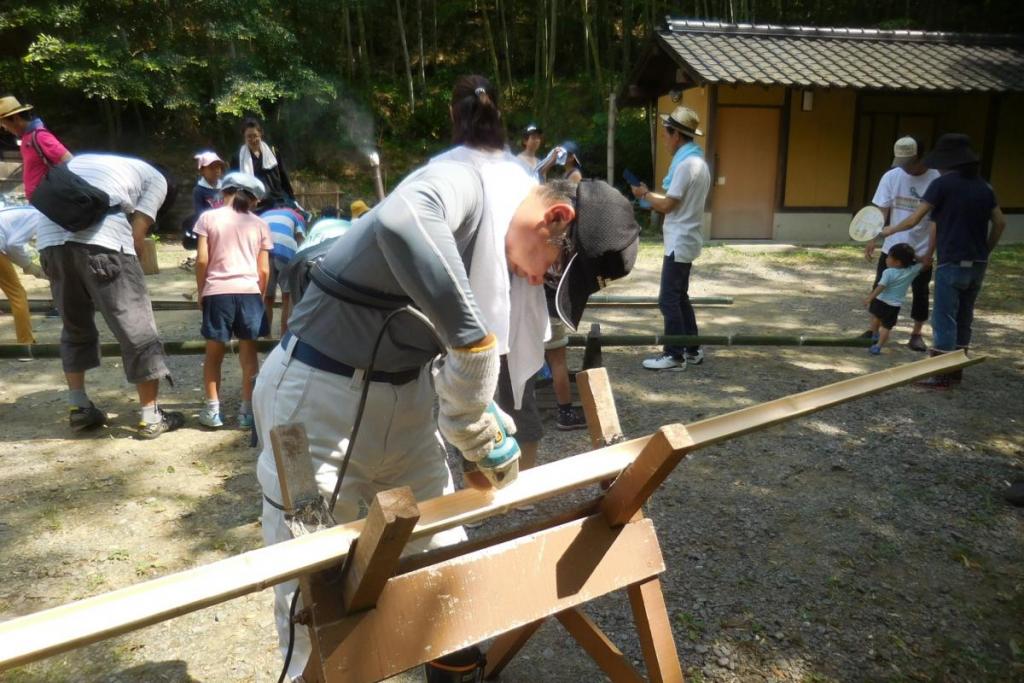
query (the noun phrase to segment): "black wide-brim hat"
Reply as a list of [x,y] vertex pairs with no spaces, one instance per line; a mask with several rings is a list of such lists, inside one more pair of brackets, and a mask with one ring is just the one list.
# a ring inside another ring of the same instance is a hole
[[604,181],[587,179],[580,182],[577,188],[576,207],[576,220],[572,230],[575,252],[559,280],[555,299],[556,309],[561,320],[573,330],[577,329],[590,295],[604,287],[607,282],[621,278],[630,273],[637,258],[640,228],[635,219],[632,203]]
[[980,161],[972,148],[969,136],[962,134],[944,134],[937,141],[934,147],[922,160],[927,167],[938,169],[947,169]]

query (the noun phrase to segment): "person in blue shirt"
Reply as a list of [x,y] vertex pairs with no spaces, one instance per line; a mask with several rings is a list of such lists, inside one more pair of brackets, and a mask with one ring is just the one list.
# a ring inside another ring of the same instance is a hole
[[[897,225],[886,228],[880,233],[884,236],[910,229],[930,213],[933,222],[926,266],[931,262],[931,252],[935,252],[935,277],[932,319],[933,339],[932,355],[970,348],[975,303],[980,292],[990,253],[998,243],[1007,223],[990,185],[979,174],[979,159],[972,149],[970,138],[963,134],[945,134],[939,138],[934,148],[924,159],[925,164],[940,171],[942,175],[930,184],[916,211]],[[959,370],[953,374],[931,377],[920,384],[930,388],[945,389],[961,378]]]
[[301,214],[291,208],[279,208],[263,212],[259,215],[270,227],[274,246],[271,255],[270,277],[265,291],[264,300],[268,323],[268,329],[272,327],[273,319],[273,308],[279,284],[282,292],[281,336],[287,332],[287,323],[291,307],[291,300],[287,278],[279,277],[281,271],[293,258],[304,239],[306,222]]
[[921,271],[922,265],[917,263],[914,248],[904,242],[891,247],[885,259],[885,268],[876,286],[865,300],[865,304],[871,315],[869,328],[872,332],[874,343],[869,350],[872,355],[879,355],[898,319],[900,308],[910,285]]

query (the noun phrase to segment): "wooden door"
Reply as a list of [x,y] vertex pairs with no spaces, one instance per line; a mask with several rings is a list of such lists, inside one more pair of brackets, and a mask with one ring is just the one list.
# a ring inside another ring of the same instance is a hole
[[773,235],[773,222],[776,199],[780,116],[780,108],[754,107],[719,107],[714,129],[716,138],[715,162],[713,166],[711,236],[715,239],[771,239]]

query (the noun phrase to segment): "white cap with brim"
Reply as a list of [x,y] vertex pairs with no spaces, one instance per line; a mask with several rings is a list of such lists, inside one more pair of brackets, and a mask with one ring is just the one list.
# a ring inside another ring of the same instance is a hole
[[893,147],[894,157],[891,167],[902,167],[918,159],[919,152],[917,142],[913,137],[906,136],[897,140]]
[[214,164],[219,163],[226,169],[226,163],[213,151],[205,151],[197,154],[193,157],[197,160],[197,168],[200,169]]
[[577,329],[590,295],[604,287],[607,282],[621,278],[630,272],[637,258],[640,228],[635,219],[632,203],[604,181],[585,179],[578,184],[576,200],[576,220],[572,229],[575,253],[561,276],[556,290],[555,305],[560,319],[573,330]]

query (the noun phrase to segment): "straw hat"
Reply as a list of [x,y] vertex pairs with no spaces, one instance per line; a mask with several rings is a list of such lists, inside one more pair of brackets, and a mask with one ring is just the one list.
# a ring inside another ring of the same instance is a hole
[[370,208],[362,199],[357,199],[351,203],[350,208],[351,214],[353,219],[358,218],[370,210]]
[[0,118],[6,118],[33,109],[32,105],[22,104],[13,96],[0,97]]
[[679,106],[669,115],[661,115],[661,119],[664,126],[677,130],[691,136],[703,136],[703,132],[698,127],[700,123],[699,117],[695,111],[685,106]]

